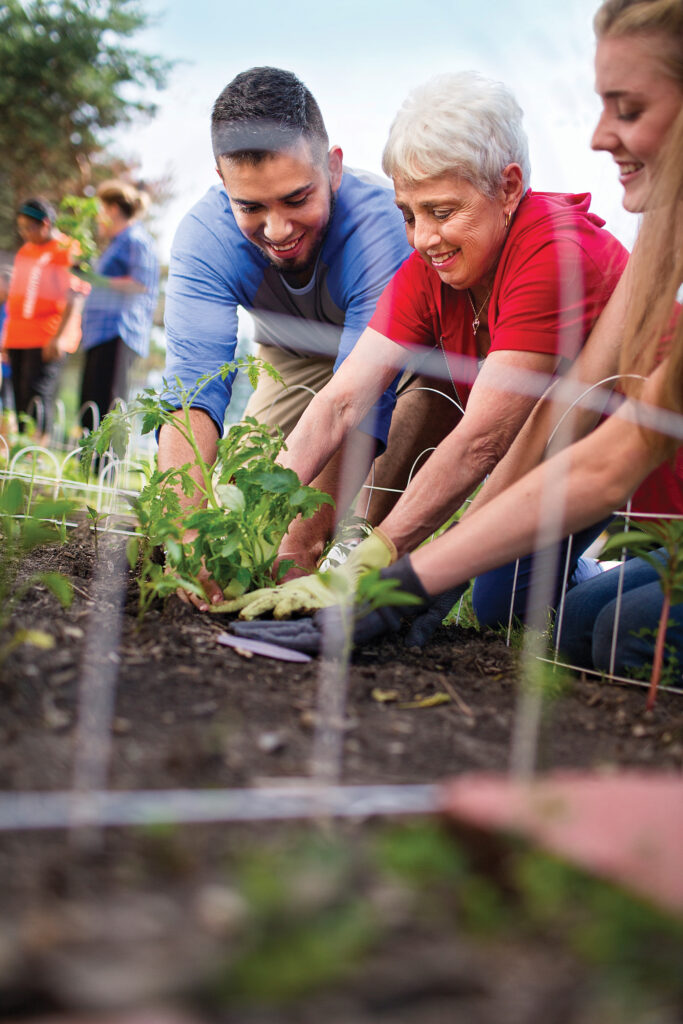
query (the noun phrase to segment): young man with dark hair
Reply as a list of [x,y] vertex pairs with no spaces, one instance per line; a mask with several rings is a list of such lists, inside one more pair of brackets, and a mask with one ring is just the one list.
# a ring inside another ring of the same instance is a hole
[[[252,313],[258,352],[282,374],[287,391],[262,378],[245,412],[290,434],[311,398],[331,377],[363,332],[386,283],[410,252],[401,216],[395,207],[392,190],[368,176],[342,168],[342,149],[330,145],[320,111],[310,92],[293,73],[274,68],[254,68],[237,76],[221,93],[213,108],[211,134],[220,182],[185,216],[174,239],[166,298],[167,378],[179,377],[186,387],[235,356],[238,305]],[[389,388],[346,447],[362,445],[365,455],[349,461],[341,451],[314,483],[334,495],[342,509],[362,483],[373,454],[384,449],[395,398]],[[232,387],[232,378],[205,386],[192,411],[192,424],[204,459],[213,461]],[[159,439],[159,464],[162,469],[194,461],[191,452],[175,429],[164,427]],[[334,512],[326,505],[318,515],[319,555],[334,526]],[[208,601],[221,600],[218,586],[207,578],[204,583]],[[293,550],[286,555],[296,560],[300,552]],[[207,602],[191,597],[200,608]],[[339,493],[342,474],[345,490]]]

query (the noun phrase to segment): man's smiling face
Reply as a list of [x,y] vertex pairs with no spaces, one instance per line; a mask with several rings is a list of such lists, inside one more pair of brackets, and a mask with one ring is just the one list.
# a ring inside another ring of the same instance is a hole
[[342,170],[342,155],[339,147],[333,147],[322,160],[315,160],[308,143],[302,140],[294,148],[267,155],[256,164],[223,156],[218,158],[218,171],[226,189],[237,224],[244,236],[258,247],[275,267],[296,286],[303,286],[309,280],[327,230],[333,206],[333,197],[341,182]]

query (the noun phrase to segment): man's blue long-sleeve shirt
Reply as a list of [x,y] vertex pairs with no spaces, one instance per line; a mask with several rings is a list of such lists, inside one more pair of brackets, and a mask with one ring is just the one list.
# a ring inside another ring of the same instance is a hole
[[[166,296],[167,378],[172,383],[177,375],[185,388],[192,388],[198,378],[233,360],[237,338],[237,307],[250,311],[255,323],[255,342],[265,345],[276,345],[296,355],[327,355],[335,360],[335,371],[348,354],[368,323],[383,288],[411,250],[407,242],[403,220],[393,201],[393,192],[382,184],[365,180],[362,173],[345,169],[327,233],[311,280],[304,289],[292,289],[256,246],[245,238],[237,226],[224,188],[217,184],[190,210],[179,226],[173,245]],[[211,381],[193,404],[208,413],[221,433],[225,414],[231,395],[232,379]],[[383,396],[362,427],[385,445],[395,400],[393,385]]]

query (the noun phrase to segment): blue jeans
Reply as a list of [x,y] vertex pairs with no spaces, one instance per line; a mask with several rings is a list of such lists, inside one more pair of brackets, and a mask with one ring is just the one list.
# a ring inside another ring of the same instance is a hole
[[[561,594],[568,539],[550,548],[520,559],[517,577],[513,610],[517,619],[543,629],[547,624],[548,611],[557,607]],[[513,562],[481,575],[475,581],[472,598],[473,608],[481,626],[508,625],[516,562]],[[610,521],[611,517],[574,535],[571,552],[568,576],[570,588],[583,568],[581,555],[600,534]],[[535,608],[529,606],[530,591],[534,577],[537,573],[549,581],[549,604]]]
[[[616,567],[575,587],[566,597],[560,640],[560,651],[572,663],[603,671],[609,671],[617,591],[620,568]],[[662,606],[662,595],[658,574],[647,562],[633,557],[626,562],[616,649],[615,673],[623,675],[628,669],[652,664],[655,638]],[[679,665],[683,665],[683,604],[672,606],[669,617],[672,622],[667,631],[665,644],[674,646]],[[670,662],[671,656],[665,651],[664,666]],[[647,636],[636,635],[644,628],[648,630]],[[657,554],[663,558],[663,548]]]

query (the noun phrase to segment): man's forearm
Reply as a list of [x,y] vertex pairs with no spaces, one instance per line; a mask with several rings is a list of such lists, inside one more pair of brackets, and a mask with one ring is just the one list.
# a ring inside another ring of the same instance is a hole
[[[194,480],[201,486],[203,482],[203,476],[200,468],[197,464],[195,451],[179,430],[167,423],[161,429],[159,438],[158,467],[163,472],[169,469],[191,464],[190,472]],[[218,431],[211,417],[202,410],[191,409],[189,413],[190,426],[202,460],[210,467],[215,462],[217,450]],[[179,490],[179,496],[182,504],[187,507],[200,504],[199,491],[189,497]],[[180,420],[185,414],[179,409],[175,416]]]

